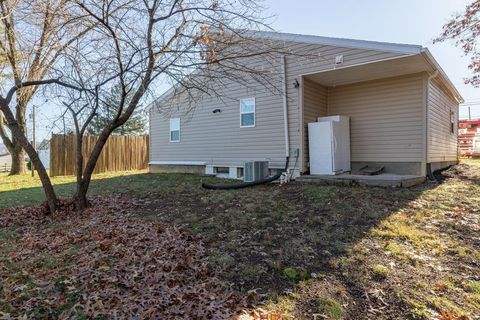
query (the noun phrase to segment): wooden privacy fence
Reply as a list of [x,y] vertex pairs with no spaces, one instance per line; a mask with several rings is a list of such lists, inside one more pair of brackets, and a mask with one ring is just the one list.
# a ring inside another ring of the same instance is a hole
[[[110,136],[101,153],[95,167],[94,173],[147,169],[148,165],[149,143],[148,136]],[[50,176],[56,176],[75,175],[76,167],[76,135],[53,135],[50,144]],[[87,161],[90,154],[93,149],[98,137],[94,136],[85,136],[83,139],[82,153],[84,158],[84,166]]]

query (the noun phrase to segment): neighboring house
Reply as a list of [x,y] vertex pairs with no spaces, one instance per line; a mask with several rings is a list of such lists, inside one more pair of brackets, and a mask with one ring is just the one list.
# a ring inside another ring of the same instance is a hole
[[3,143],[0,143],[0,172],[7,172],[10,170],[12,161],[11,157],[6,147]]
[[[239,177],[245,161],[266,159],[272,169],[284,168],[287,144],[290,158],[289,168],[297,175],[309,172],[308,123],[316,121],[317,117],[333,115],[350,116],[351,166],[354,171],[366,165],[385,166],[385,172],[425,176],[429,169],[436,170],[457,162],[457,137],[458,105],[464,100],[428,50],[420,46],[269,32],[262,32],[257,36],[280,41],[295,53],[312,52],[317,58],[288,55],[285,60],[286,99],[267,90],[252,90],[233,82],[223,88],[234,99],[228,100],[205,96],[187,116],[180,103],[169,112],[160,112],[162,105],[175,105],[178,98],[172,96],[171,90],[159,98],[150,110],[150,171],[158,172],[229,173],[230,177]],[[281,73],[283,59],[279,58],[277,72]],[[284,118],[284,107],[289,111]]]
[[480,157],[480,119],[476,119],[474,120],[459,120],[459,134],[458,138],[459,148],[459,155],[469,157]]
[[2,156],[8,154],[8,151],[6,147],[3,143],[0,143],[0,156]]
[[12,162],[11,155],[7,153],[7,154],[0,155],[0,172],[6,172],[10,171],[11,166]]
[[37,152],[41,161],[46,169],[49,169],[50,161],[50,140],[46,139],[45,139],[38,145],[37,150]]

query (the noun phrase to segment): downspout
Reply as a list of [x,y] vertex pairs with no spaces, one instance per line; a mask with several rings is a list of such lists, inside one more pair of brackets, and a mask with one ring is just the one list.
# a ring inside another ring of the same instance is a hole
[[426,127],[425,138],[425,159],[427,175],[429,179],[434,180],[435,180],[435,177],[431,169],[431,165],[428,161],[428,156],[429,138],[428,140],[429,134],[429,116],[428,118],[429,110],[429,102],[430,88],[430,84],[431,80],[432,80],[438,76],[438,70],[435,70],[434,73],[429,76],[427,80],[427,85],[426,106],[426,113],[425,118],[426,124],[425,129]]
[[285,147],[285,156],[287,160],[289,157],[290,152],[289,151],[290,147],[289,140],[288,117],[288,111],[287,90],[287,85],[286,64],[286,58],[284,54],[281,58],[282,58],[282,73],[283,103],[283,109],[284,125]]
[[[287,88],[286,65],[286,57],[282,55],[281,59],[282,75],[282,83],[283,109],[284,123],[285,145],[285,155],[286,159],[284,171],[288,174],[289,160],[289,152],[290,146],[289,141],[288,118],[288,111]],[[218,185],[206,183],[202,183],[202,187],[206,189],[217,190],[230,190],[250,187],[267,183],[280,179],[283,173],[279,173],[275,175],[275,176],[258,181],[238,183],[239,184],[222,184]]]

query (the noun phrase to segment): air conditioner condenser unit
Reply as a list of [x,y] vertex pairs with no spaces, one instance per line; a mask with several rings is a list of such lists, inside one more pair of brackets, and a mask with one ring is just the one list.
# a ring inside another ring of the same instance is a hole
[[267,161],[249,161],[244,163],[244,181],[247,182],[259,181],[264,179],[268,177],[269,175],[269,162]]

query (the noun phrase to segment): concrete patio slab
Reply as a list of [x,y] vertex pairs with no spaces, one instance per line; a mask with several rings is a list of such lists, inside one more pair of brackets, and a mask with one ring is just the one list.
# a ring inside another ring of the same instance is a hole
[[426,179],[426,177],[411,175],[401,175],[385,173],[377,175],[359,175],[353,174],[325,175],[304,175],[296,178],[296,181],[311,183],[332,183],[345,184],[349,185],[355,183],[362,185],[382,187],[409,187],[423,183]]

